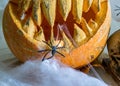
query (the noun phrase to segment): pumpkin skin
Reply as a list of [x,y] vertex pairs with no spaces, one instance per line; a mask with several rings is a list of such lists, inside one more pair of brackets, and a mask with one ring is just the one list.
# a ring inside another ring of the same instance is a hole
[[[59,52],[63,54],[65,56],[64,59],[61,55],[55,54],[55,58],[59,60],[63,63],[74,68],[76,68],[84,66],[95,60],[101,52],[105,46],[109,31],[110,27],[111,19],[111,14],[110,7],[108,1],[109,0],[99,0],[100,2],[100,9],[99,11],[95,10],[96,8],[91,5],[88,10],[84,10],[84,13],[82,10],[82,13],[81,18],[77,20],[77,19],[74,18],[72,11],[70,11],[67,17],[68,18],[64,18],[60,12],[57,12],[60,10],[55,10],[56,15],[54,22],[51,20],[49,18],[49,21],[43,12],[44,7],[43,9],[41,6],[41,15],[38,16],[42,16],[41,23],[42,24],[36,23],[34,22],[33,18],[31,18],[32,14],[31,11],[26,12],[27,17],[24,18],[26,19],[21,20],[21,11],[22,10],[18,11],[18,0],[10,0],[5,9],[3,19],[3,32],[7,43],[9,47],[13,53],[20,61],[24,62],[28,60],[33,60],[40,59],[44,56],[45,52],[43,53],[38,53],[37,51],[48,48],[46,44],[41,41],[44,40],[48,41],[52,39],[55,41],[54,42],[54,44],[57,44],[59,40],[54,40],[54,38],[55,36],[56,38],[57,29],[56,29],[58,24],[66,24],[70,33],[77,44],[79,46],[75,47],[74,45],[65,34],[63,31],[61,32],[62,36],[62,41],[60,45],[65,45],[63,44],[68,43],[68,44],[64,46],[67,46],[67,48],[59,50]],[[79,36],[80,35],[76,36],[77,33],[74,33],[74,27],[76,27],[76,25],[81,28],[83,29],[81,30],[85,33],[86,37],[80,37],[85,39],[84,40],[76,41],[80,39]],[[32,20],[29,27],[27,27],[28,32],[26,32],[23,28],[28,18],[29,18]],[[36,35],[40,30],[42,34],[37,38]],[[89,31],[85,29],[87,28],[88,30],[88,27],[93,28]],[[92,22],[88,23],[91,19],[92,19],[93,21],[93,25]],[[83,8],[88,5],[84,3],[83,3],[84,7]],[[57,6],[56,4],[56,9],[61,9]],[[33,31],[32,33],[29,31]],[[39,28],[43,27],[42,28],[42,29]],[[32,29],[32,30],[30,29],[31,27]],[[91,30],[92,30],[94,31],[92,32]],[[97,23],[97,27],[96,25]]]

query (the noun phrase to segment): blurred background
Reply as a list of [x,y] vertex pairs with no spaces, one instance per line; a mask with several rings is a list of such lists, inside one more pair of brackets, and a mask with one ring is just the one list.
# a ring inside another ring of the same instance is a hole
[[[116,16],[120,11],[120,10],[116,11],[115,10],[116,8],[117,10],[119,6],[120,8],[120,0],[110,0],[110,2],[112,13],[112,18],[111,27],[110,34],[108,35],[110,35],[117,30],[120,29],[120,15]],[[8,49],[7,45],[4,38],[2,30],[2,21],[3,11],[8,1],[9,0],[1,0],[0,3],[0,53],[5,53],[1,51],[3,50],[1,49],[7,50],[5,51],[10,52]],[[104,51],[107,52],[107,51],[106,47]]]

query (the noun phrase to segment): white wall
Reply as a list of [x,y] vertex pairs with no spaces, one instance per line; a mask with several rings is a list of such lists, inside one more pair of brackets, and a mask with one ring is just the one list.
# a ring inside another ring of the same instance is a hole
[[[109,36],[113,33],[119,29],[120,29],[120,15],[118,16],[115,15],[120,12],[120,10],[116,11],[114,10],[118,8],[115,7],[117,6],[115,5],[120,6],[120,0],[110,0],[111,10],[112,15],[111,28]],[[104,52],[107,52],[107,49],[106,46]]]
[[116,5],[120,7],[120,0],[111,0],[111,2],[110,0],[111,4],[112,16],[112,20],[111,29],[111,33],[112,33],[117,30],[120,29],[120,15],[118,16],[116,16],[118,12],[119,14],[120,10],[116,11],[114,10],[117,9]]
[[0,0],[0,49],[5,48],[7,48],[6,42],[5,42],[2,30],[2,22],[3,10],[4,9],[6,4],[8,1],[9,0]]

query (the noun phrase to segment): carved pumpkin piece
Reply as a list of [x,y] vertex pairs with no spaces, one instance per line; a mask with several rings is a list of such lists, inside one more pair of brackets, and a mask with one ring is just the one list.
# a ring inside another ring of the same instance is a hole
[[[103,49],[106,42],[109,31],[111,17],[110,8],[108,2],[108,0],[28,0],[20,0],[18,3],[18,0],[10,0],[7,6],[6,7],[3,18],[3,30],[5,37],[6,40],[11,50],[18,59],[23,62],[29,59],[41,59],[45,53],[46,52],[40,53],[36,52],[44,49],[48,49],[48,46],[42,41],[45,40],[49,42],[52,41],[53,45],[57,45],[59,40],[61,39],[60,46],[65,48],[57,50],[65,56],[65,58],[58,54],[55,54],[55,58],[60,60],[62,62],[74,68],[83,66],[94,60],[100,53]],[[66,28],[67,28],[72,38],[69,37],[68,33],[65,32]],[[56,39],[58,35],[58,30],[60,30],[59,34],[60,34],[57,40]]]

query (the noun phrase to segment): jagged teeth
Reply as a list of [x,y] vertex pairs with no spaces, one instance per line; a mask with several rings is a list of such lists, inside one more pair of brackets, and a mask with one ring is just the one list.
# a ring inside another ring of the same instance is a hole
[[88,11],[90,8],[92,4],[93,0],[84,0],[83,6],[83,10],[84,12],[88,12]]
[[86,39],[86,34],[85,33],[78,25],[74,24],[74,37],[73,37],[76,43],[79,44],[84,40]]
[[41,42],[46,39],[45,38],[43,31],[43,28],[41,26],[40,29],[38,33],[36,33],[35,38],[37,40]]
[[92,31],[96,31],[98,26],[98,24],[92,19],[90,19],[88,23],[89,27],[92,29],[94,30]]
[[58,0],[58,4],[60,12],[64,20],[65,22],[67,18],[69,14],[69,13],[71,10],[71,0]]
[[91,7],[93,11],[95,14],[100,11],[100,7],[101,9],[100,4],[100,0],[93,0]]
[[89,26],[84,18],[81,19],[81,24],[82,28],[85,32],[88,37],[92,35],[93,35],[93,31]]
[[51,28],[51,39],[50,37],[51,42],[55,43],[54,42],[55,40],[54,37],[54,30],[55,29]]
[[54,25],[55,18],[56,10],[56,0],[42,0],[41,2],[42,6],[42,10],[44,14],[44,15],[48,22],[51,26],[52,28]]
[[35,33],[37,30],[37,29],[31,17],[28,19],[27,20],[23,27],[23,29],[32,39],[34,37]]
[[82,15],[83,4],[83,0],[72,0],[73,7],[72,12],[73,16],[77,23],[80,23]]
[[23,10],[22,11],[23,14],[25,12],[28,11],[29,7],[30,8],[32,0],[19,0],[19,4],[17,5],[19,5],[19,9]]
[[[79,44],[86,39],[92,36],[97,30],[97,29],[102,22],[103,17],[102,15],[106,13],[107,12],[103,12],[106,11],[107,7],[103,7],[106,9],[101,9],[102,6],[104,6],[104,2],[103,5],[100,3],[108,0],[19,0],[19,4],[18,2],[19,7],[22,11],[23,14],[25,11],[26,16],[24,17],[23,22],[27,19],[27,20],[23,26],[23,30],[32,38],[34,37],[35,39],[40,41],[45,40],[44,34],[43,31],[42,25],[44,26],[44,24],[42,24],[41,26],[42,21],[42,17],[43,15],[51,27],[51,35],[50,39],[53,43],[55,41],[54,38],[54,31],[53,31],[56,26],[54,28],[55,19],[57,14],[56,14],[56,7],[58,11],[57,12],[60,12],[60,14],[63,18],[64,21],[66,21],[69,14],[70,12],[70,16],[71,16],[71,12],[73,17],[70,18],[74,18],[74,20],[71,19],[72,23],[76,23],[78,24],[74,24],[74,35],[73,37],[76,43]],[[74,44],[68,36],[68,35],[65,34],[63,30],[60,30],[62,34],[64,43],[67,51],[68,51],[74,47]],[[94,21],[91,17],[91,19],[89,19],[86,17],[84,17],[88,19],[86,20],[83,18],[85,13],[86,14],[88,14],[84,12],[88,12],[89,10],[93,10],[92,11],[95,16]],[[28,11],[30,7],[33,10]],[[38,33],[37,30],[39,28],[40,26],[40,29]],[[15,1],[16,3],[16,0],[9,0],[11,1]],[[99,18],[101,17],[101,21],[99,21]],[[29,14],[27,16],[27,10]],[[82,13],[84,13],[83,16],[82,18]],[[61,24],[61,19],[60,22]],[[31,16],[32,14],[32,18]],[[99,22],[99,26],[98,24]],[[59,24],[59,21],[58,22]]]
[[[98,24],[100,24],[97,26],[100,26],[104,20],[104,19],[106,16],[107,7],[106,2],[108,0],[101,0],[100,3],[102,2],[102,4],[99,4],[102,6],[100,7],[104,9],[100,9],[100,10],[95,16],[95,17],[94,21]],[[100,19],[101,19],[101,20],[100,21]]]
[[34,21],[36,25],[40,26],[42,21],[41,17],[41,13],[40,0],[33,0],[33,4],[32,13],[33,22]]
[[73,44],[72,43],[63,31],[64,30],[60,30],[62,35],[65,48],[66,51],[69,52],[71,52],[69,51],[73,48]]

